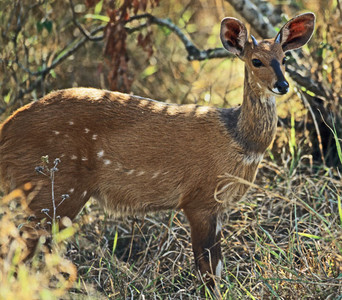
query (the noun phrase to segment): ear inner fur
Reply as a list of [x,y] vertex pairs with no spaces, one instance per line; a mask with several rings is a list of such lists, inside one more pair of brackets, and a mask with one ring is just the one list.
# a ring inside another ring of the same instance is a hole
[[279,41],[282,45],[284,51],[296,49],[301,47],[307,43],[310,39],[313,33],[314,28],[315,24],[315,15],[312,13],[305,13],[294,18],[290,20],[283,26],[278,34],[275,39],[275,41]]
[[221,23],[221,35],[220,33],[221,40],[225,48],[229,51],[237,55],[241,56],[243,52],[244,47],[247,40],[247,31],[244,25],[238,20],[234,18],[224,18]]

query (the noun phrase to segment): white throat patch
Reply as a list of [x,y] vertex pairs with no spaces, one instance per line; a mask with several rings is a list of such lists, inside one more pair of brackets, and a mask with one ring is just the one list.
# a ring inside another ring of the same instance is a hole
[[260,102],[263,104],[273,104],[277,103],[275,101],[275,96],[273,95],[264,95],[266,96],[261,96],[260,98]]

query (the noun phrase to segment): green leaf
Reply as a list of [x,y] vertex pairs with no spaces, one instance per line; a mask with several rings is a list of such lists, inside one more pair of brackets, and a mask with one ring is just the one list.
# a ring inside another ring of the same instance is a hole
[[94,12],[95,15],[99,15],[102,9],[103,4],[103,0],[102,0],[98,2],[95,7]]
[[44,28],[50,33],[51,33],[53,25],[52,21],[48,20],[45,20],[43,24]]
[[11,95],[11,90],[4,98],[4,101],[7,105],[9,103]]
[[157,72],[158,69],[156,65],[151,65],[149,66],[142,72],[141,77],[144,78],[145,78],[152,75]]
[[182,18],[185,22],[189,22],[190,18],[193,16],[193,12],[189,10],[187,10],[183,13]]
[[111,19],[107,16],[96,14],[87,14],[83,17],[87,19],[100,20],[100,21],[108,23],[110,20]]
[[43,22],[42,24],[39,20],[36,24],[37,29],[39,33],[43,30]]
[[57,77],[56,72],[52,69],[53,70],[49,70],[51,71],[49,72],[52,77],[52,78],[56,79]]
[[53,25],[52,21],[45,19],[42,20],[37,22],[36,21],[36,26],[39,33],[41,33],[42,32],[44,28],[50,33],[52,32]]
[[341,227],[342,225],[342,210],[341,199],[339,195],[337,195],[338,204],[338,208],[340,220]]

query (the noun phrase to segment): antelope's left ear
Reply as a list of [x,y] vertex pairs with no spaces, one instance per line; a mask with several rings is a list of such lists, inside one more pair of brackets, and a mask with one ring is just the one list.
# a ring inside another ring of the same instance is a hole
[[299,48],[306,44],[310,39],[313,33],[315,25],[315,15],[312,13],[306,13],[295,17],[287,22],[281,29],[277,35],[275,39],[275,43],[280,43],[282,47],[284,52],[287,51]]

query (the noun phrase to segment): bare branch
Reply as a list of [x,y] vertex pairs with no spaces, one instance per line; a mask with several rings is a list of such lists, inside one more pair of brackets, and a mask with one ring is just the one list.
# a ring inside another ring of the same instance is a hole
[[242,1],[240,0],[225,0],[230,3],[239,14],[245,18],[248,23],[252,25],[253,29],[258,33],[260,37],[265,38],[271,38],[275,36],[277,32],[276,31],[267,18],[265,18],[255,5],[251,1],[247,0]]
[[340,1],[341,0],[337,0],[337,7],[339,11],[340,15],[341,18],[342,16],[342,7]]
[[304,76],[300,74],[299,69],[294,66],[295,65],[288,64],[286,67],[286,71],[295,82],[301,86],[305,87],[308,90],[314,93],[318,96],[322,97],[327,98],[328,96],[324,88],[318,83],[314,82],[310,76]]
[[[78,50],[78,49],[89,39],[85,37],[83,38],[82,38],[74,45],[67,51],[61,51],[61,54],[57,56],[57,58],[52,62],[50,66],[41,71],[43,74],[47,74],[48,72],[54,68],[68,57]],[[90,32],[90,36],[94,36],[97,33],[104,30],[103,29],[107,26],[105,25],[101,25],[96,28]],[[92,41],[95,41],[103,39],[103,35],[97,38],[99,39],[92,39]]]
[[73,21],[76,26],[86,38],[87,39],[91,41],[99,41],[103,39],[104,37],[104,35],[100,36],[93,36],[93,34],[88,32],[77,20],[76,11],[75,13],[74,5],[72,1],[73,0],[69,0],[71,9],[72,11]]
[[[40,83],[42,79],[45,76],[53,69],[62,62],[68,57],[72,55],[74,53],[87,42],[88,39],[86,37],[82,37],[79,41],[70,46],[73,43],[71,43],[66,47],[71,47],[67,50],[62,50],[55,60],[47,67],[39,71],[35,72],[31,72],[29,73],[36,76],[40,76],[26,89],[22,89],[20,90],[18,95],[15,100],[22,98],[25,94],[29,93],[35,89]],[[92,36],[101,31],[105,28],[105,25],[101,25],[90,32],[91,37]]]
[[268,1],[262,0],[251,0],[254,4],[254,5],[258,7],[258,9],[271,23],[274,26],[278,24],[282,21],[281,16],[282,13],[281,6],[274,7],[274,5]]
[[[195,46],[193,42],[186,35],[182,30],[169,19],[161,19],[154,16],[150,14],[143,14],[141,15],[134,16],[127,21],[127,23],[138,19],[147,18],[150,24],[154,24],[165,27],[169,29],[178,36],[184,45],[188,53],[188,57],[187,57],[189,61],[198,60],[203,60],[215,58],[235,57],[227,51],[225,49],[221,48],[202,50]],[[135,27],[134,29],[127,29],[135,32]],[[138,28],[142,28],[139,25]],[[148,24],[143,24],[146,25]]]

